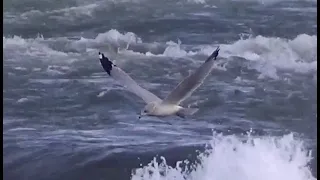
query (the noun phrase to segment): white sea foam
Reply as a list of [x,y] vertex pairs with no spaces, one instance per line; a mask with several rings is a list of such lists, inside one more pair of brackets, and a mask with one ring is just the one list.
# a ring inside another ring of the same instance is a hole
[[151,163],[135,170],[130,180],[218,180],[222,179],[227,180],[272,180],[281,180],[285,179],[296,180],[315,180],[311,173],[310,169],[307,165],[311,159],[311,152],[305,149],[302,140],[294,138],[293,134],[286,135],[280,138],[272,137],[264,137],[260,138],[247,136],[248,140],[244,141],[240,138],[233,135],[229,136],[225,136],[215,133],[209,145],[211,147],[203,153],[199,155],[198,159],[201,162],[182,171],[182,162],[189,162],[186,160],[182,160],[176,163],[176,167],[172,167],[166,164],[165,157],[162,157],[162,162],[158,162],[154,159]]
[[186,1],[190,3],[191,1],[191,3],[202,4],[206,4],[206,0],[188,0]]
[[[227,58],[234,56],[242,57],[248,60],[255,62],[253,67],[261,73],[260,79],[266,77],[277,79],[278,78],[277,69],[291,70],[302,73],[311,72],[317,72],[317,36],[312,36],[305,34],[301,34],[292,39],[286,39],[271,37],[258,36],[245,39],[241,39],[233,43],[220,45],[221,47],[220,56]],[[200,46],[198,51],[187,51],[181,48],[181,43],[170,42],[163,54],[155,55],[149,52],[145,54],[148,56],[154,56],[181,57],[190,56],[198,54],[210,55],[213,52],[217,45],[212,45]]]
[[[45,16],[51,19],[59,20],[59,22],[72,23],[76,22],[80,18],[92,18],[95,11],[101,10],[102,8],[106,8],[105,11],[107,11],[113,8],[115,4],[121,4],[125,6],[130,6],[133,4],[139,5],[140,4],[150,4],[155,2],[148,0],[115,0],[97,1],[95,0],[90,2],[78,2],[75,6],[62,8],[53,9],[37,10],[32,10],[21,13],[7,12],[9,11],[4,12],[4,22],[9,23],[16,22],[14,23],[20,22],[24,23],[27,21],[33,21],[41,17]],[[183,5],[188,4],[193,4],[202,5],[207,8],[216,8],[215,4],[218,2],[214,0],[178,0],[177,4]],[[317,0],[227,0],[224,2],[233,1],[251,2],[255,2],[265,5],[272,4],[285,1],[298,1],[311,2],[317,3]],[[313,7],[308,7],[304,8],[289,8],[283,9],[288,11],[311,12],[316,12],[316,9]],[[161,3],[166,6],[169,2],[171,6],[173,4],[169,1]],[[50,6],[50,3],[47,4]]]
[[[144,53],[128,50],[128,47],[140,44],[147,48],[158,48],[154,45],[159,42],[146,43],[134,33],[130,32],[121,33],[114,28],[106,32],[98,34],[95,38],[91,39],[87,38],[80,38],[79,40],[61,39],[58,40],[53,38],[49,39],[45,39],[40,36],[34,39],[26,39],[16,36],[12,38],[3,37],[4,51],[16,51],[12,54],[10,53],[7,55],[12,56],[5,59],[11,60],[18,56],[21,60],[21,57],[28,56],[37,57],[43,59],[49,59],[53,62],[66,60],[65,64],[79,58],[84,57],[76,53],[67,53],[52,49],[48,44],[58,41],[64,41],[68,42],[67,47],[72,49],[76,49],[80,54],[87,53],[94,56],[102,45],[104,49],[108,49],[105,44],[112,44],[116,47],[122,47],[123,49],[117,52],[125,57],[135,55],[149,57],[164,57],[177,58],[186,57],[190,58],[195,55],[210,55],[215,49],[218,44],[210,45],[196,45],[193,50],[185,50],[185,47],[181,41],[176,42],[170,41],[165,43],[166,47],[162,54],[154,54],[147,51]],[[301,34],[292,39],[286,39],[274,37],[266,37],[262,36],[250,37],[245,39],[241,39],[229,44],[221,44],[220,57],[231,58],[234,56],[242,57],[252,62],[250,68],[253,68],[262,74],[258,78],[266,77],[275,79],[279,78],[278,73],[279,69],[292,71],[302,73],[317,72],[317,35]]]
[[[38,36],[38,37],[34,39],[30,38],[31,39],[25,39],[21,37],[17,36],[15,36],[11,38],[9,37],[3,37],[3,48],[5,52],[11,52],[12,50],[12,53],[7,53],[6,56],[10,56],[13,59],[18,60],[24,57],[39,57],[44,60],[52,59],[59,61],[59,59],[64,59],[69,56],[67,55],[69,54],[60,51],[54,50],[47,45],[47,44],[43,42],[44,40],[43,36]],[[24,60],[25,62],[25,59],[21,59]]]
[[[286,39],[270,37],[259,36],[255,37],[251,37],[247,39],[242,39],[230,44],[221,45],[221,56],[224,57],[238,56],[256,62],[254,68],[263,74],[260,76],[265,76],[273,78],[278,78],[277,69],[282,69],[291,70],[302,73],[311,72],[317,72],[317,36],[314,35],[312,36],[305,34],[301,34],[294,38],[290,40]],[[202,47],[201,53],[209,55],[214,49],[212,46]]]
[[271,4],[279,2],[285,2],[283,1],[290,2],[298,1],[311,2],[317,2],[317,0],[229,0],[232,1],[238,1],[247,2],[245,1],[250,2],[257,2],[263,4]]
[[47,10],[32,10],[21,13],[4,12],[4,22],[10,23],[11,22],[20,23],[18,22],[24,23],[28,20],[31,21],[35,21],[37,18],[46,16],[50,19],[55,19],[61,21],[59,22],[64,22],[66,21],[70,23],[77,20],[77,18],[80,18],[91,17],[93,12],[99,7],[99,5],[95,3],[91,4],[86,4],[58,9]]
[[15,67],[14,69],[16,70],[25,71],[28,69],[24,67]]
[[181,42],[179,39],[177,43],[176,42],[170,41],[166,42],[167,47],[165,49],[163,53],[161,54],[156,55],[151,53],[152,52],[148,52],[147,51],[146,56],[150,56],[167,57],[178,58],[188,56],[196,55],[198,53],[196,52],[190,51],[186,51],[181,48]]
[[131,32],[129,32],[121,33],[115,29],[112,29],[104,33],[100,33],[93,39],[85,38],[81,37],[80,40],[73,41],[70,46],[75,49],[79,51],[82,51],[87,49],[88,48],[95,48],[98,46],[104,46],[107,48],[106,44],[112,44],[125,49],[128,49],[129,45],[132,44],[142,43],[142,40],[135,34]]
[[30,99],[26,98],[21,98],[17,100],[17,103],[23,103],[28,101]]
[[315,7],[301,8],[285,7],[287,8],[281,8],[282,10],[287,11],[299,12],[310,13],[317,13],[317,8]]
[[98,34],[96,38],[94,39],[98,42],[102,42],[101,43],[105,42],[109,42],[109,41],[113,42],[117,42],[122,41],[129,43],[140,43],[142,42],[140,38],[135,35],[134,33],[130,32],[129,32],[122,34],[116,30],[114,29],[112,29],[105,33],[102,33]]

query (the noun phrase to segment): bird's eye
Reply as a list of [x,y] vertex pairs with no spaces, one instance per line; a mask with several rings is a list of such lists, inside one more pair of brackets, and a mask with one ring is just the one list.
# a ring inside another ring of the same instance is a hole
[[144,113],[147,113],[147,110],[144,110]]

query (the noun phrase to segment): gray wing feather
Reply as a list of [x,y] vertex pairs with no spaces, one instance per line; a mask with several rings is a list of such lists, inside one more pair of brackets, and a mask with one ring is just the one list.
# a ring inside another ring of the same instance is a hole
[[112,69],[111,73],[110,73],[113,78],[120,83],[130,91],[135,94],[141,98],[147,103],[149,103],[155,101],[161,101],[161,99],[152,93],[145,89],[141,87],[126,73],[121,69],[115,66]]
[[220,51],[219,46],[208,58],[193,74],[191,74],[182,81],[177,86],[163,101],[163,103],[170,104],[179,104],[187,98],[202,84],[205,79],[210,73],[213,67],[214,63],[214,61],[218,55],[219,49]]
[[108,58],[104,56],[104,54],[99,52],[99,56],[100,62],[104,70],[115,80],[120,84],[125,87],[130,91],[135,94],[141,98],[147,103],[153,102],[156,101],[161,101],[161,99],[152,93],[141,87],[126,73],[120,68],[113,64]]

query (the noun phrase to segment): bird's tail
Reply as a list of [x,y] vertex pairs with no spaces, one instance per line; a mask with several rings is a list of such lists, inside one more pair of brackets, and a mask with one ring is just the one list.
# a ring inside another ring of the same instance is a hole
[[179,110],[176,115],[180,117],[185,118],[186,116],[190,116],[197,112],[199,109],[197,108],[183,108]]

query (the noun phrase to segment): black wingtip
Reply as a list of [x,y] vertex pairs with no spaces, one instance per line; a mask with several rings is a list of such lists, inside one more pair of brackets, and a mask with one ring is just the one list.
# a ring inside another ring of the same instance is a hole
[[[101,60],[106,58],[103,53],[99,52],[99,59]],[[107,59],[108,59],[108,58],[107,57]]]
[[218,46],[214,52],[210,55],[206,61],[206,62],[211,60],[212,59],[216,60],[216,59],[218,55],[220,50],[220,46]]
[[99,56],[100,62],[104,70],[111,76],[111,72],[113,64],[107,57],[105,57],[103,53],[99,52]]
[[218,46],[216,50],[213,52],[214,58],[215,61],[218,55],[220,50],[220,46]]

